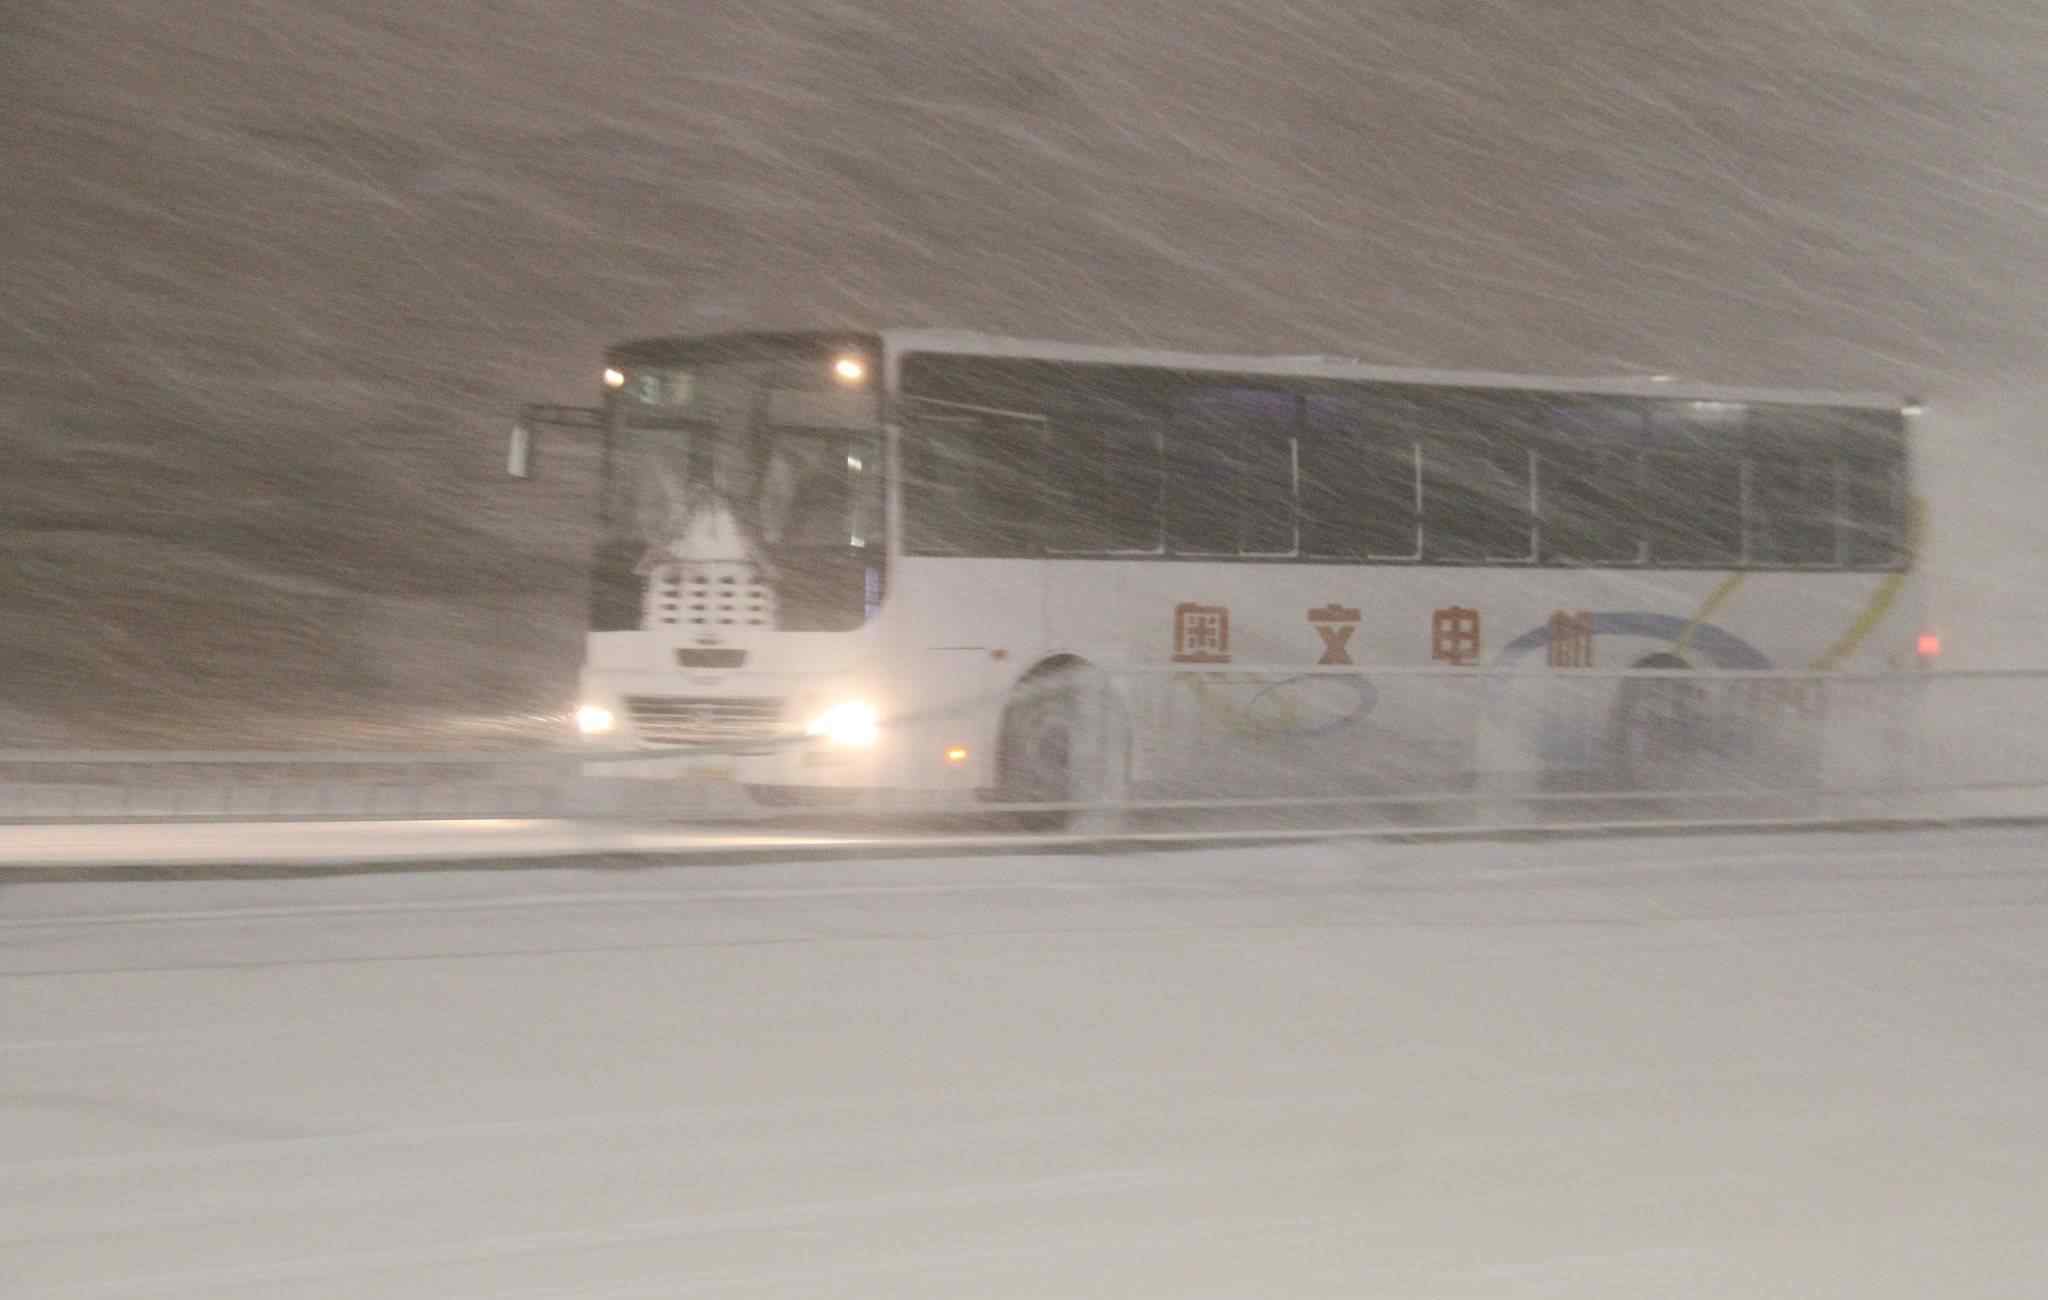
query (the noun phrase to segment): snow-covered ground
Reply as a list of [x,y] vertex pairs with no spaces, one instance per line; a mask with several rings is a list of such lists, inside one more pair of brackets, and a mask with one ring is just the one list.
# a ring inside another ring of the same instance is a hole
[[1433,846],[1351,842],[1208,852],[144,884],[0,885],[0,1293],[10,1297],[257,1297],[1096,1296],[2035,1297],[2048,1270],[2048,866],[2040,831]]
[[[1124,847],[1171,847],[1360,836],[1428,840],[1535,834],[1578,836],[1613,830],[1698,832],[1736,829],[1871,829],[1874,824],[2048,822],[2048,782],[2033,785],[1777,799],[1612,800],[1592,805],[1506,798],[1455,800],[1407,816],[1368,806],[1155,811],[1068,832],[1022,835],[976,818],[905,820],[774,816],[718,820],[509,817],[286,821],[57,822],[8,824],[0,808],[0,880],[92,875],[216,876],[258,867],[278,871],[475,864],[622,861],[754,862],[779,856],[857,855],[863,857],[1073,849],[1114,841]],[[1988,781],[1997,774],[1988,760],[1971,773],[1949,764],[1954,778]],[[2010,765],[2015,777],[2039,768],[2032,753]]]

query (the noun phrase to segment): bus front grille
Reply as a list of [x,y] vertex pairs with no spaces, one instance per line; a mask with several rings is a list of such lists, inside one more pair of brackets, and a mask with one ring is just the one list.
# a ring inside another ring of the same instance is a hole
[[775,739],[781,731],[782,701],[770,698],[729,698],[632,695],[625,698],[626,709],[642,743],[656,745],[675,745],[764,741]]

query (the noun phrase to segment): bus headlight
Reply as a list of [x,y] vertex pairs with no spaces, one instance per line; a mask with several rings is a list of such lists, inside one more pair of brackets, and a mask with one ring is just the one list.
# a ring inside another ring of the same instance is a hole
[[865,748],[873,745],[879,737],[879,716],[872,706],[861,700],[847,700],[830,707],[810,720],[804,728],[808,737],[821,738],[836,746]]
[[575,720],[579,732],[586,736],[595,736],[611,732],[615,728],[616,720],[611,710],[594,704],[585,704],[578,707],[575,713]]

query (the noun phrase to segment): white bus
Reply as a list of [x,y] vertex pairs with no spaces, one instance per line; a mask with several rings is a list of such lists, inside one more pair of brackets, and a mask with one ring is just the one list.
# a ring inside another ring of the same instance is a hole
[[[603,745],[706,756],[767,802],[824,803],[882,790],[997,804],[1113,800],[1235,772],[1241,789],[1445,789],[1496,760],[1591,785],[1653,786],[1696,757],[1651,734],[1659,680],[1751,672],[1907,669],[1935,652],[1912,575],[1911,401],[1876,396],[1382,368],[1331,358],[1197,355],[898,329],[876,333],[737,334],[630,341],[607,353],[603,408],[582,415],[604,435],[601,521],[577,725]],[[1441,679],[1594,669],[1666,670],[1587,692],[1578,710],[1549,708],[1507,749],[1475,742],[1474,692],[1447,692]]]

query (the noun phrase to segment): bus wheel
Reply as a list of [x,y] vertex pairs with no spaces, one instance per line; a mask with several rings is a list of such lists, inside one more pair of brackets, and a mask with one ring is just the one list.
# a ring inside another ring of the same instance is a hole
[[[1697,774],[1707,744],[1708,714],[1702,684],[1679,677],[1625,678],[1620,686],[1611,728],[1610,761],[1613,788],[1618,792],[1667,792],[1678,795]],[[1637,669],[1667,671],[1689,670],[1690,665],[1674,654],[1654,654],[1634,665]]]
[[[998,761],[998,801],[1007,804],[1115,803],[1126,798],[1129,746],[1122,711],[1104,676],[1078,663],[1041,670],[1018,685],[1003,716]],[[1071,830],[1083,833],[1114,828],[1116,810],[1038,809],[1013,814],[1014,823],[1024,829],[1042,832]]]

